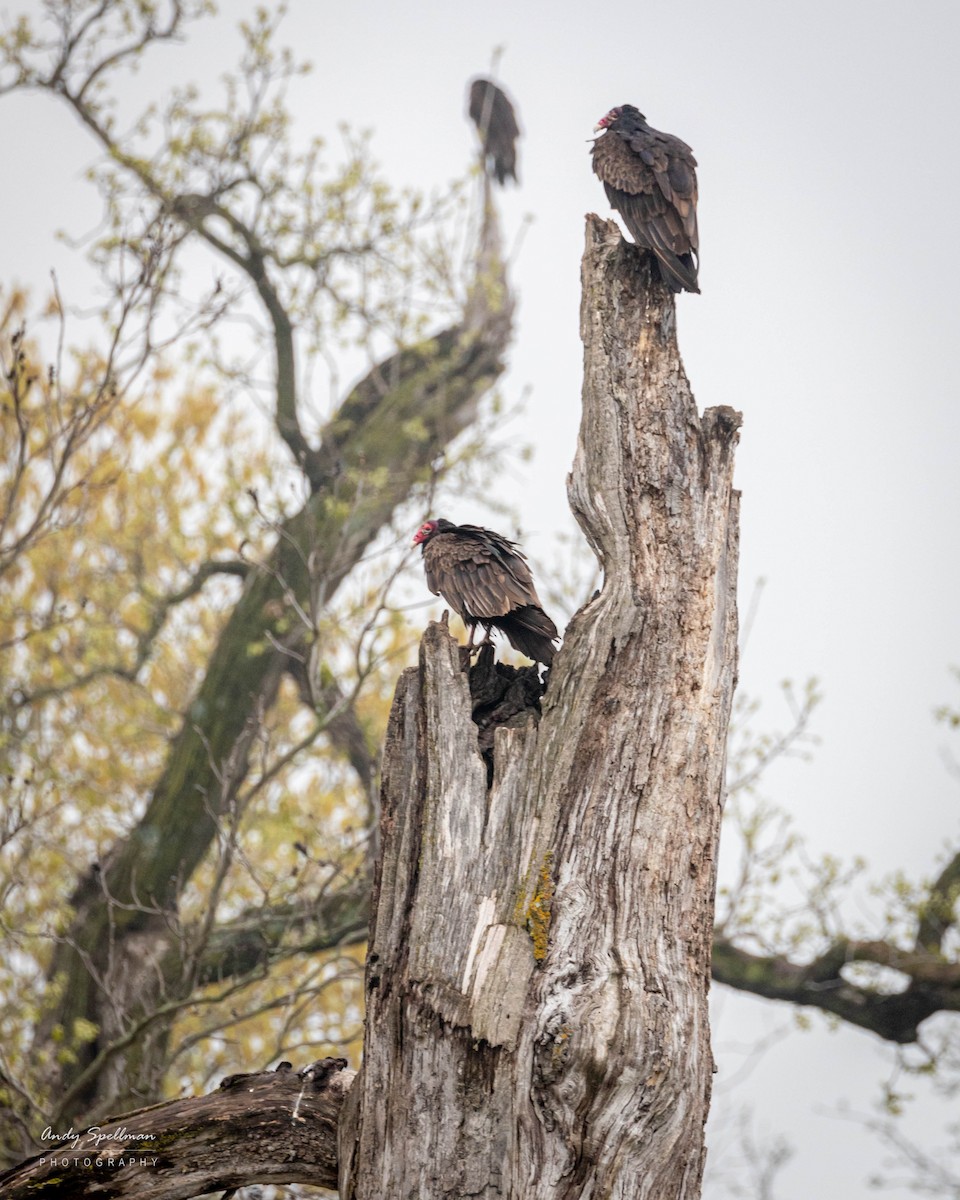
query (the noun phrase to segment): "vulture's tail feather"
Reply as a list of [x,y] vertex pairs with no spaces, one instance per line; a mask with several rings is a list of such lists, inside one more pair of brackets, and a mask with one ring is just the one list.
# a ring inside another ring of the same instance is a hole
[[542,609],[535,605],[527,605],[515,609],[497,621],[497,625],[507,637],[513,647],[526,656],[549,667],[552,663],[556,651],[553,642],[558,636],[558,632],[553,622]]
[[662,279],[670,287],[673,292],[678,293],[684,290],[694,293],[699,293],[698,278],[698,267],[690,253],[685,253],[681,255],[671,254],[654,250]]

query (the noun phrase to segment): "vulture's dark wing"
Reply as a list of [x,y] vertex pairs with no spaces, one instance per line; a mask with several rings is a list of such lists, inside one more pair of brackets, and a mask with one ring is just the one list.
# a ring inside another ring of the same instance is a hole
[[645,126],[632,131],[627,135],[611,128],[595,141],[592,154],[594,171],[603,182],[610,203],[620,214],[638,245],[651,251],[658,259],[664,279],[676,291],[683,289],[698,293],[696,256],[699,248],[696,207],[697,201],[696,161],[689,146],[676,137]]
[[469,114],[477,128],[489,168],[501,186],[510,178],[517,182],[516,165],[517,158],[516,143],[520,133],[513,106],[507,95],[489,79],[477,78],[470,84],[469,99]]
[[515,609],[530,605],[540,606],[528,564],[507,539],[484,532],[484,537],[464,536],[458,533],[438,533],[426,544],[423,557],[428,587],[435,594],[441,594],[466,623],[482,622],[504,616]]

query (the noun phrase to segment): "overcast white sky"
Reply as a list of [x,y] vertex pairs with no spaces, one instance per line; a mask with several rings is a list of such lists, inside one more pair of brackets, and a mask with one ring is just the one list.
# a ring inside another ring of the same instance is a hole
[[[957,152],[959,9],[956,0],[815,0],[799,5],[751,0],[584,4],[333,3],[291,0],[286,29],[292,45],[317,68],[291,95],[304,133],[332,135],[340,119],[375,130],[374,150],[394,182],[438,186],[463,170],[474,145],[462,112],[466,80],[487,69],[494,46],[506,46],[499,75],[518,103],[523,129],[520,190],[504,201],[508,236],[533,214],[513,275],[522,306],[505,392],[512,399],[531,389],[517,432],[537,445],[525,478],[506,473],[504,495],[523,507],[525,544],[536,559],[550,556],[580,415],[579,264],[586,210],[609,215],[601,186],[589,170],[588,139],[595,121],[615,103],[634,102],[653,124],[690,142],[700,163],[701,295],[678,298],[681,351],[700,407],[731,403],[745,414],[736,478],[743,493],[741,603],[758,575],[769,580],[741,671],[742,687],[765,698],[774,723],[779,679],[819,675],[826,698],[815,723],[823,742],[811,764],[783,763],[770,775],[768,791],[788,808],[817,851],[866,856],[877,875],[896,868],[929,874],[944,842],[960,840],[960,787],[941,762],[947,735],[931,718],[935,705],[960,699],[946,667],[960,661],[958,522],[960,515],[960,412],[956,379],[959,165]],[[827,1114],[842,1099],[866,1111],[887,1063],[872,1036],[847,1030],[832,1034],[815,1018],[815,1033],[795,1034],[766,1054],[744,1084],[717,1097],[720,1108],[754,1103],[762,1129],[788,1133],[798,1153],[778,1180],[777,1200],[865,1196],[878,1149],[857,1127]],[[51,237],[58,226],[80,235],[97,220],[98,202],[81,177],[94,148],[67,112],[36,96],[3,101],[5,160],[16,165],[21,187],[5,189],[1,275],[43,292],[52,267],[73,301],[83,284],[75,253]],[[137,91],[216,74],[233,62],[232,23],[250,8],[234,2],[196,34],[187,50],[161,51]],[[717,1006],[722,1082],[741,1061],[732,1047],[791,1021],[789,1011],[727,995]],[[948,1114],[929,1099],[923,1110],[928,1127]],[[0,3],[4,14],[40,6]]]

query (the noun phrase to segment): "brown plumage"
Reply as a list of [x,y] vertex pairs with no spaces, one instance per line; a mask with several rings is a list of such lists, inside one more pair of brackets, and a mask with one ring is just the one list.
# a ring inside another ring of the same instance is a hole
[[619,212],[637,245],[655,254],[662,278],[675,293],[684,290],[698,293],[698,250],[696,161],[689,146],[677,138],[652,128],[634,105],[615,106],[595,127],[606,130],[592,146],[593,170],[602,181],[611,206]]
[[505,93],[493,81],[483,78],[477,78],[470,82],[468,112],[477,128],[488,170],[502,187],[508,178],[518,181],[516,170],[517,157],[516,142],[520,134],[513,105]]
[[504,633],[514,648],[531,659],[550,666],[555,653],[554,640],[559,636],[556,626],[543,610],[526,559],[513,542],[492,531],[473,525],[456,525],[442,518],[425,522],[416,533],[413,543],[421,545],[428,586],[433,593],[442,596],[470,629],[470,646],[477,625],[483,626],[487,634],[493,627]]

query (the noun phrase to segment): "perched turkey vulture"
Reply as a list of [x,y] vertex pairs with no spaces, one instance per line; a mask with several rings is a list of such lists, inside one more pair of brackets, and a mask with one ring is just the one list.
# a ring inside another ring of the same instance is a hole
[[516,141],[520,134],[513,105],[505,93],[493,81],[483,78],[476,78],[471,83],[469,93],[469,115],[477,127],[488,169],[502,187],[510,177],[517,183],[516,164]]
[[674,291],[698,292],[698,250],[696,161],[689,146],[675,137],[649,127],[644,116],[632,104],[611,108],[594,129],[606,131],[592,143],[593,170],[603,183],[610,205],[619,212],[638,246],[651,251],[657,258],[662,279]]
[[477,625],[484,626],[488,639],[491,627],[502,631],[515,649],[534,660],[550,666],[555,653],[553,642],[559,635],[556,626],[543,610],[526,559],[513,542],[494,532],[475,525],[457,525],[441,518],[424,522],[412,541],[421,545],[428,587],[434,594],[441,595],[470,629],[470,646]]

